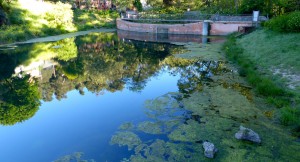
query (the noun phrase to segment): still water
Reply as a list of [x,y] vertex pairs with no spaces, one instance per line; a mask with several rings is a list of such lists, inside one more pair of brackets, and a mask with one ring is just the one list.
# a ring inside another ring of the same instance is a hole
[[[250,86],[238,74],[236,69],[228,63],[220,50],[221,43],[225,38],[201,38],[189,36],[167,36],[139,35],[135,33],[93,33],[83,36],[65,39],[55,42],[28,44],[0,49],[0,144],[0,161],[9,162],[87,161],[107,162],[128,161],[149,161],[153,162],[168,161],[209,161],[203,154],[202,141],[209,141],[215,144],[219,151],[216,155],[215,160],[220,161],[300,161],[300,147],[299,142],[280,126],[275,118],[276,112],[261,99],[255,96]],[[259,144],[236,140],[233,135],[238,131],[240,124],[256,131],[261,137],[263,142]]]

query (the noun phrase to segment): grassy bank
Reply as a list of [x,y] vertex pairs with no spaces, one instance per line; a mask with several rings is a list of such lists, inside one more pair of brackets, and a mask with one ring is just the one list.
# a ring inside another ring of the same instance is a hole
[[92,10],[88,11],[84,10],[72,10],[71,5],[58,2],[57,3],[43,2],[32,0],[20,0],[17,2],[13,1],[10,6],[9,14],[7,12],[7,16],[9,20],[9,25],[2,26],[0,32],[0,44],[4,44],[9,43],[27,40],[33,38],[48,36],[67,33],[84,30],[99,28],[103,27],[108,28],[115,27],[115,20],[118,16],[118,13],[114,11],[104,11]]
[[282,124],[291,126],[296,134],[299,135],[300,127],[300,80],[296,78],[300,77],[300,66],[299,62],[300,58],[300,50],[299,46],[300,34],[282,34],[265,30],[257,30],[257,31],[238,39],[233,34],[229,37],[228,41],[224,44],[223,48],[228,58],[239,65],[239,74],[244,77],[255,87],[255,91],[260,95],[264,96],[269,103],[280,109],[281,115],[281,119]]

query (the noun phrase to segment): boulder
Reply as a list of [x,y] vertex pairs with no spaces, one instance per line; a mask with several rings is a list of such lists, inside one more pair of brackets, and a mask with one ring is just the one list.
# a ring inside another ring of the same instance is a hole
[[205,157],[210,158],[214,158],[214,154],[218,151],[217,148],[215,148],[214,144],[209,142],[203,142],[203,144],[202,144],[204,149],[204,153]]
[[240,126],[240,130],[236,133],[235,134],[235,138],[241,140],[246,140],[251,141],[255,143],[261,143],[261,141],[260,137],[257,133],[252,130],[248,128],[246,128],[242,126]]

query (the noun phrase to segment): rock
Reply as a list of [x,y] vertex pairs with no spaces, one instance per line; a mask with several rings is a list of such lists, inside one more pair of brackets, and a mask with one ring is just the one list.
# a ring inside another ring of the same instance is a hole
[[257,143],[261,143],[261,141],[260,137],[257,133],[252,130],[248,128],[246,128],[242,126],[240,126],[240,130],[236,133],[235,134],[235,138],[241,140],[246,140],[251,141]]
[[214,158],[214,154],[218,151],[217,148],[215,148],[214,144],[209,142],[203,142],[203,145],[202,143],[204,150],[204,155],[208,158]]

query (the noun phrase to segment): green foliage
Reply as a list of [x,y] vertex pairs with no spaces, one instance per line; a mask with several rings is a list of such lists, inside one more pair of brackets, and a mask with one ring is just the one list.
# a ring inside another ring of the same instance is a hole
[[11,8],[12,3],[17,0],[0,0],[0,11],[2,8],[5,12],[9,12]]
[[74,28],[73,19],[73,12],[71,9],[71,5],[62,3],[58,1],[52,10],[45,13],[45,18],[48,22],[50,28],[57,28],[63,31],[67,31],[73,28]]
[[15,41],[22,41],[31,37],[33,37],[33,35],[28,27],[29,26],[23,25],[13,25],[9,26],[2,26],[0,29],[0,44],[9,43],[11,43]]
[[[58,2],[56,4],[45,2],[42,4],[48,9],[44,10],[39,10],[36,8],[28,8],[28,6],[21,6],[25,4],[19,4],[15,2],[10,5],[11,8],[8,15],[9,21],[11,25],[2,26],[0,32],[0,44],[11,43],[17,41],[23,41],[32,38],[44,36],[55,35],[78,30],[85,30],[103,27],[110,28],[115,27],[115,19],[120,16],[116,11],[104,10],[103,11],[93,10],[71,10],[71,5]],[[34,1],[34,3],[40,3],[35,1]],[[74,15],[74,22],[73,19],[73,13]]]
[[77,56],[78,50],[77,52],[77,47],[74,41],[75,39],[73,36],[72,38],[68,38],[58,41],[54,43],[53,44],[55,48],[54,47],[54,52],[57,53],[57,57],[55,57],[59,60],[67,61],[71,59],[78,57]]
[[119,10],[126,10],[126,8],[128,8],[132,9],[133,8],[133,4],[135,0],[114,0],[112,1],[114,5],[115,4]]
[[119,17],[119,13],[115,11],[109,10],[75,10],[74,13],[74,23],[78,30],[84,30],[98,28],[102,27],[109,28],[115,27],[115,19]]
[[264,0],[242,0],[242,3],[239,9],[240,11],[238,12],[246,14],[253,14],[251,13],[255,10],[256,11],[261,11],[261,12],[263,11],[265,6],[264,4]]
[[296,11],[286,15],[282,15],[274,18],[264,24],[264,26],[272,30],[279,32],[300,32],[300,11]]
[[32,117],[38,109],[40,105],[40,94],[38,90],[37,84],[29,82],[29,75],[24,76],[26,77],[21,78],[17,77],[13,77],[4,81],[2,81],[0,85],[0,89],[4,89],[6,86],[7,90],[3,95],[2,93],[1,98],[4,98],[3,99],[2,103],[0,100],[0,124],[5,125],[12,125],[23,121],[28,119]]
[[287,107],[285,107],[281,109],[281,122],[285,125],[300,124],[300,120],[299,115],[300,117],[300,113],[299,109],[295,108]]
[[141,0],[134,0],[133,4],[135,8],[139,11],[142,11],[143,9],[142,5],[140,1]]

